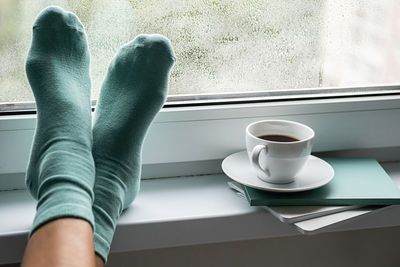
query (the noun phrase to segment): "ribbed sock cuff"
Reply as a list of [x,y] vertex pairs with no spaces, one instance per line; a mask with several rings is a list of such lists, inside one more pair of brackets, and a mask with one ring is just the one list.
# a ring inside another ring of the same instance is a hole
[[43,207],[39,207],[36,214],[31,231],[29,234],[29,239],[35,231],[47,223],[57,219],[64,218],[79,218],[87,221],[91,226],[94,230],[94,218],[92,210],[90,206],[77,204],[78,203],[63,203],[56,205],[49,208]]
[[110,245],[112,245],[108,242],[101,236],[96,232],[94,234],[94,244],[95,252],[102,258],[105,263],[107,262],[108,255],[110,250]]

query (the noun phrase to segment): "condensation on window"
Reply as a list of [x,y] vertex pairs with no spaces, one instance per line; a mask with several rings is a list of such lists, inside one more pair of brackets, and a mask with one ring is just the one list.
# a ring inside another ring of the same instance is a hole
[[400,83],[400,15],[400,2],[395,0],[377,1],[347,0],[306,0],[300,1],[278,0],[169,0],[165,1],[147,0],[115,0],[111,1],[89,0],[61,0],[57,1],[37,0],[0,0],[0,102],[15,102],[32,101],[33,97],[25,75],[24,62],[30,44],[32,23],[39,11],[49,5],[57,5],[77,14],[86,29],[91,56],[92,98],[96,99],[109,63],[119,47],[141,33],[161,33],[171,40],[177,59],[171,75],[169,90],[170,95],[252,91],[307,88],[392,84]]

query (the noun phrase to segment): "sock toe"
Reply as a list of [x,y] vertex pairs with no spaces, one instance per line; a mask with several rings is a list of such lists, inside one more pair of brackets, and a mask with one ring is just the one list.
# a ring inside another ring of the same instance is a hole
[[[29,81],[33,86],[38,88],[43,86],[42,82],[46,80],[52,82],[59,76],[54,74],[59,73],[59,70],[67,68],[71,64],[73,64],[72,72],[83,74],[86,78],[79,81],[90,86],[90,81],[88,77],[90,58],[85,31],[79,19],[72,13],[55,6],[51,6],[43,10],[37,17],[34,23],[32,41],[31,46],[26,61],[25,67]],[[65,83],[71,82],[71,77],[63,77]],[[47,78],[42,77],[47,76]]]
[[143,50],[149,55],[147,56],[152,56],[156,58],[160,61],[160,57],[163,58],[169,58],[174,61],[175,61],[175,57],[174,52],[172,46],[170,42],[167,38],[162,35],[158,34],[144,34],[140,35],[132,41],[134,45],[139,46],[144,48]]
[[[122,69],[131,70],[137,74],[144,75],[140,72],[165,72],[165,70],[170,69],[175,61],[175,55],[170,41],[164,36],[157,34],[141,34],[133,40],[122,47],[118,53],[114,61],[111,65],[113,67],[117,67],[121,71]],[[135,67],[131,64],[137,65]]]
[[56,6],[51,6],[44,9],[38,16],[33,24],[33,28],[53,28],[59,30],[66,28],[70,28],[78,30],[83,31],[83,27],[81,23],[77,17],[72,13],[68,12],[61,8]]

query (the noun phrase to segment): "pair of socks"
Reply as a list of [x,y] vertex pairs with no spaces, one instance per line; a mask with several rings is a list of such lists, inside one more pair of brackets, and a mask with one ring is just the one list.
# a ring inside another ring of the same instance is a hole
[[37,211],[33,224],[31,235],[44,224],[53,220],[66,217],[73,217],[85,220],[91,224],[94,230],[95,250],[106,262],[117,221],[121,213],[134,199],[139,189],[141,165],[141,154],[143,141],[150,124],[166,99],[169,73],[175,59],[170,42],[162,35],[141,35],[122,47],[111,62],[102,86],[92,126],[90,98],[91,82],[89,73],[90,65],[90,56],[84,27],[75,15],[60,8],[51,6],[40,12],[34,23],[32,41],[26,62],[26,72],[37,104],[37,124],[26,176],[26,184],[33,197],[38,200]]

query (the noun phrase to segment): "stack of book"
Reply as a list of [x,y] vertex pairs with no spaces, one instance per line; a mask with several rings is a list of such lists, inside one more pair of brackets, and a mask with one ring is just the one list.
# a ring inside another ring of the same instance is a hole
[[349,158],[324,158],[333,168],[335,173],[332,181],[320,188],[307,191],[292,193],[282,193],[265,191],[257,189],[232,181],[227,184],[241,197],[247,200],[251,206],[261,206],[267,210],[282,222],[293,224],[301,233],[308,234],[314,234],[324,230],[328,227],[348,220],[358,218],[369,214],[374,213],[391,205],[396,205],[400,204],[400,190],[375,159]]

